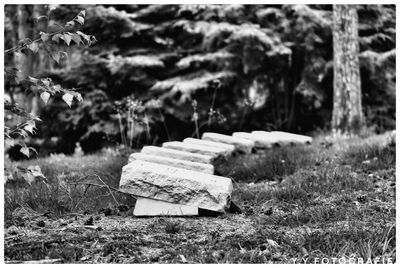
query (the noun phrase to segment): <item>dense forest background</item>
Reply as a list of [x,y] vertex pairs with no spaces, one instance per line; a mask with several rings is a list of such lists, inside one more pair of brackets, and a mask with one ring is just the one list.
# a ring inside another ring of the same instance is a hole
[[[332,94],[333,90],[332,5],[80,5],[61,5],[52,10],[49,23],[65,23],[83,9],[87,11],[83,31],[95,36],[98,42],[88,48],[75,45],[68,47],[68,58],[56,63],[37,56],[34,71],[36,77],[49,77],[66,88],[78,88],[84,101],[74,103],[71,109],[59,98],[52,98],[47,105],[40,108],[40,117],[43,121],[38,127],[37,135],[28,144],[38,149],[39,156],[54,153],[73,153],[78,142],[85,152],[93,152],[105,146],[123,143],[132,147],[195,136],[209,130],[224,133],[258,129],[273,130],[277,129],[300,133],[329,129],[332,115]],[[358,9],[359,27],[360,63],[363,111],[368,128],[379,133],[395,127],[395,5],[359,5]],[[18,41],[17,6],[8,4],[5,8],[5,48],[14,47]],[[20,88],[8,81],[5,85],[6,98],[15,101],[26,102]],[[34,17],[32,5],[32,39],[36,37],[38,24]],[[10,67],[14,65],[15,58],[8,56],[5,63]],[[12,124],[14,119],[8,114],[5,123]],[[23,157],[15,153],[14,158]]]

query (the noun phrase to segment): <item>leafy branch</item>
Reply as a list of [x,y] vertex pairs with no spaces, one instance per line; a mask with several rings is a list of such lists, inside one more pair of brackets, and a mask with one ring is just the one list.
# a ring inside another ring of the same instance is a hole
[[[97,41],[95,37],[84,33],[80,31],[73,31],[84,24],[86,14],[85,10],[81,10],[72,20],[66,22],[64,26],[57,24],[52,25],[61,28],[57,31],[53,32],[39,32],[40,36],[33,40],[26,38],[19,41],[17,46],[5,50],[5,55],[13,54],[17,57],[22,57],[26,56],[30,53],[37,53],[41,47],[52,59],[58,63],[63,56],[68,57],[67,52],[60,50],[60,46],[64,45],[68,46],[72,45],[72,41],[77,45],[90,46]],[[29,76],[21,78],[18,74],[20,72],[18,68],[4,68],[5,72],[5,80],[22,87],[25,91],[25,95],[33,94],[41,99],[46,106],[51,96],[62,94],[63,101],[71,108],[74,99],[80,102],[83,98],[76,88],[68,89],[62,87],[58,84],[54,84],[51,78],[37,78]],[[35,149],[27,146],[23,140],[17,140],[18,137],[26,138],[32,135],[36,134],[36,123],[42,120],[35,114],[30,113],[15,103],[11,97],[11,101],[4,100],[4,109],[14,115],[25,118],[25,122],[20,123],[13,127],[4,126],[4,133],[5,143],[11,147],[17,145],[21,147],[20,152],[29,158],[31,150],[37,154]],[[40,169],[24,170],[15,166],[12,171],[6,171],[9,177],[14,177],[21,174],[28,183],[31,183],[32,178],[41,174]],[[49,16],[40,16],[35,19],[38,21],[45,20],[49,20]]]

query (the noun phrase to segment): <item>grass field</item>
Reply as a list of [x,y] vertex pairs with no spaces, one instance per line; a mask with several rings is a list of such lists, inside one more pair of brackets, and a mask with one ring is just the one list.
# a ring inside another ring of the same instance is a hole
[[[227,214],[216,217],[176,218],[165,217],[147,218],[135,218],[131,215],[135,199],[108,189],[104,184],[117,188],[122,167],[127,161],[127,154],[122,154],[109,150],[98,154],[79,157],[59,155],[18,163],[24,165],[39,165],[49,181],[49,186],[39,182],[29,186],[22,183],[9,183],[5,187],[5,261],[38,260],[48,258],[70,263],[107,263],[111,262],[132,263],[281,263],[319,262],[323,258],[344,258],[348,261],[360,258],[364,261],[377,258],[391,258],[395,262],[395,213],[395,141],[386,135],[361,138],[343,139],[332,142],[322,136],[316,138],[312,145],[281,148],[255,154],[245,160],[241,157],[224,168],[226,173],[235,180],[233,199],[243,210],[243,214]],[[84,225],[92,221],[91,227]]]

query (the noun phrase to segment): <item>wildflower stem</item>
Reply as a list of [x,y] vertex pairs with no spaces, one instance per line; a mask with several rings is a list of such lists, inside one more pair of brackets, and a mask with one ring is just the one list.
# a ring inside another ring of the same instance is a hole
[[168,139],[169,142],[171,140],[168,128],[165,122],[165,119],[162,113],[160,108],[158,106],[158,111],[159,113],[164,126]]
[[123,127],[121,115],[122,114],[118,113],[118,117],[119,125],[121,136],[121,140],[124,145],[127,146],[127,141],[123,131]]
[[214,110],[215,98],[216,100],[217,87],[214,87],[214,90],[212,100],[211,106],[209,111],[208,124],[207,122],[208,127],[208,131],[210,131],[211,122],[212,116]]

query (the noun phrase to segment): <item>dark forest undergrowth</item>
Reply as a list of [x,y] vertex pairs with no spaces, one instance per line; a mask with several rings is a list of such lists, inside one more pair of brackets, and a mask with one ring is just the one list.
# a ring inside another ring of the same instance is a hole
[[118,188],[121,169],[127,161],[128,154],[106,149],[101,153],[79,157],[59,155],[21,162],[24,166],[39,165],[50,183],[35,182],[31,187],[19,181],[5,185],[5,261],[20,261],[54,259],[66,263],[228,263],[268,263],[319,262],[323,258],[344,258],[348,260],[361,258],[365,261],[376,258],[391,258],[395,262],[395,186],[395,140],[386,135],[363,138],[344,139],[333,142],[324,137],[317,137],[311,146],[278,148],[233,161],[226,167],[226,174],[235,180],[233,199],[243,210],[242,214],[228,214],[215,217],[174,217],[134,218],[132,214],[135,200],[104,185]]

